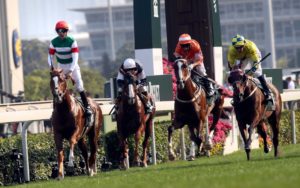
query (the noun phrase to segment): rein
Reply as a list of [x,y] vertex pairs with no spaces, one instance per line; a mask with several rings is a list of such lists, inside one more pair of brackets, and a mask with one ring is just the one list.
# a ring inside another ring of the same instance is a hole
[[179,100],[177,92],[176,95],[176,100],[182,103],[191,103],[195,101],[201,94],[200,86],[199,88],[198,86],[196,91],[195,91],[193,95],[195,96],[191,99],[190,100],[186,100],[180,99]]
[[[240,101],[237,103],[241,103],[245,101],[251,97],[255,92],[258,88],[258,87],[254,81],[252,80],[254,79],[247,78],[246,82],[248,83],[248,80],[252,81],[255,85],[255,87],[251,93],[245,98],[242,98],[244,99]],[[245,82],[241,83],[244,84],[244,83]],[[244,96],[244,95],[245,94],[241,95]],[[247,85],[246,83],[246,85],[245,88]]]
[[[196,85],[197,89],[193,94],[194,97],[192,99],[188,100],[179,99],[178,95],[178,91],[176,94],[176,100],[182,103],[191,103],[195,101],[201,94],[201,90],[200,87],[198,87],[192,80],[193,85]],[[188,71],[189,74],[188,75],[185,79],[181,79],[184,81],[188,81],[186,80],[190,79],[191,75],[191,73],[192,72]]]

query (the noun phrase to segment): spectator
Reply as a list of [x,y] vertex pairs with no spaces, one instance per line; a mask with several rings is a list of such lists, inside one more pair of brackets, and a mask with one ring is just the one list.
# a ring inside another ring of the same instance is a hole
[[[287,85],[287,89],[291,90],[295,89],[295,84],[291,77],[287,77],[286,79]],[[286,104],[287,109],[291,110],[293,107],[293,101],[288,101]]]

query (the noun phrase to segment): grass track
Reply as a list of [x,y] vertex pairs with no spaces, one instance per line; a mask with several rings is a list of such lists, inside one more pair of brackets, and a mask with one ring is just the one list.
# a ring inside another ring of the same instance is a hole
[[94,177],[81,176],[79,177],[67,177],[62,181],[53,180],[47,181],[33,182],[13,187],[48,188],[88,188],[92,187],[103,188],[111,188],[116,187],[129,188],[138,187],[143,188],[147,187],[156,188],[164,187],[175,188],[186,188],[199,187],[203,188],[207,187],[212,188],[270,188],[300,188],[300,144],[284,146],[280,148],[281,156],[275,160],[272,150],[270,154],[264,154],[262,149],[254,150],[251,151],[251,160],[247,162],[245,152],[241,151],[225,156],[215,156],[210,158],[202,157],[191,162],[185,161],[180,161],[170,162],[146,168],[131,168],[127,171],[122,171],[116,170],[103,173],[99,173]]

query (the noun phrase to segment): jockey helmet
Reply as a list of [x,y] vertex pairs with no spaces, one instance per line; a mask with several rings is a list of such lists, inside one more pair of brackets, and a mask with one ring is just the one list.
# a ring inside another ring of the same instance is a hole
[[186,44],[190,44],[192,40],[190,35],[185,33],[183,34],[181,34],[178,40],[179,44],[182,45]]
[[126,71],[128,69],[132,69],[136,68],[136,64],[135,60],[131,58],[128,58],[124,61],[123,66],[123,67]]
[[244,37],[240,35],[236,35],[236,36],[232,38],[232,45],[235,47],[240,47],[245,45],[245,38]]
[[67,22],[63,21],[59,21],[56,23],[55,30],[62,29],[68,30],[69,28],[69,26]]

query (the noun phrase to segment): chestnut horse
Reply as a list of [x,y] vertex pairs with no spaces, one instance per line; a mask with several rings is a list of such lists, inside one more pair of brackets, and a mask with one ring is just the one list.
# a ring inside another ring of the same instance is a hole
[[250,147],[252,142],[251,137],[253,129],[257,127],[257,130],[263,139],[264,145],[264,152],[267,153],[269,152],[267,141],[267,128],[265,124],[268,122],[272,129],[273,134],[273,138],[274,154],[276,158],[278,155],[278,145],[279,123],[281,115],[282,105],[281,97],[279,92],[276,87],[272,84],[268,82],[268,86],[272,92],[274,101],[275,109],[274,111],[268,111],[267,108],[263,91],[259,87],[259,81],[247,75],[240,69],[236,69],[232,71],[231,70],[228,80],[232,85],[234,89],[234,99],[233,105],[240,132],[244,142],[246,155],[248,160],[250,160]]
[[[64,178],[64,173],[63,164],[64,158],[63,143],[63,139],[68,139],[70,146],[69,159],[68,166],[74,166],[74,147],[77,142],[84,158],[88,175],[92,176],[97,173],[96,162],[96,154],[98,145],[98,141],[103,118],[102,112],[100,108],[92,99],[88,99],[94,114],[93,119],[93,125],[89,127],[85,127],[85,117],[83,107],[77,99],[73,97],[67,88],[67,80],[64,75],[62,69],[56,69],[54,67],[50,73],[51,76],[50,85],[54,100],[54,107],[51,119],[51,122],[53,126],[54,136],[57,151],[58,159],[58,169],[59,167],[58,178],[59,180]],[[85,138],[87,134],[90,145],[90,156],[88,159],[88,150]]]
[[[212,105],[207,105],[206,94],[202,86],[200,84],[199,86],[192,80],[191,75],[191,70],[189,69],[187,61],[184,59],[177,59],[174,64],[174,69],[177,81],[177,92],[175,102],[175,116],[171,126],[168,127],[169,157],[170,161],[175,159],[175,154],[172,147],[172,134],[175,129],[183,128],[187,124],[190,132],[190,139],[197,145],[198,149],[198,153],[200,153],[200,147],[203,140],[202,131],[203,133],[203,128],[209,114],[212,113],[213,115],[213,122],[210,127],[205,127],[208,133],[210,130],[210,135],[212,135],[218,121],[221,115],[223,109],[224,99],[225,96],[220,94]],[[207,139],[205,145],[205,149],[209,151],[212,147],[211,142],[211,137],[207,135]],[[196,156],[192,156],[191,155],[192,159]],[[206,125],[208,126],[208,122]]]
[[[143,104],[140,98],[138,93],[137,82],[137,76],[129,72],[124,75],[124,81],[123,92],[121,98],[118,103],[117,118],[117,131],[120,143],[120,149],[121,153],[120,160],[120,169],[128,169],[129,167],[127,162],[128,158],[128,137],[133,134],[135,139],[134,162],[135,166],[140,164],[139,154],[138,152],[139,140],[144,133],[142,164],[143,167],[147,167],[147,151],[149,139],[151,135],[152,123],[154,117],[155,111],[155,106],[150,114],[145,114],[145,109]],[[149,95],[151,102],[154,104],[151,97]]]

